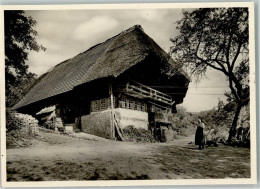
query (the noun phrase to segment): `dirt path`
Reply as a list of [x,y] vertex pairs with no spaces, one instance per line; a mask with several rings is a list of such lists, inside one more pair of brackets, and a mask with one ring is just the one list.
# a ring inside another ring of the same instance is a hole
[[140,143],[120,142],[108,140],[109,141],[92,141],[80,139],[49,133],[42,133],[42,139],[33,141],[33,145],[25,148],[11,149],[7,149],[7,164],[8,180],[17,181],[30,180],[94,180],[99,179],[103,180],[132,179],[167,179],[190,178],[224,178],[228,177],[237,178],[246,178],[250,177],[250,149],[236,148],[221,145],[217,148],[211,147],[201,151],[193,144],[194,136],[182,137],[170,143]]
[[195,136],[196,135],[191,135],[186,137],[184,136],[177,136],[179,137],[175,140],[169,143],[175,146],[177,146],[184,147],[189,145],[194,144]]

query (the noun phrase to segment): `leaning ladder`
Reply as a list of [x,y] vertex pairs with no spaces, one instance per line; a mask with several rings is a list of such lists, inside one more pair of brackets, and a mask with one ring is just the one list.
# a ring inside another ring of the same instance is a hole
[[116,118],[115,113],[113,113],[113,119],[114,117],[113,121],[114,120],[115,131],[116,130],[121,140],[124,141],[123,131],[118,122]]

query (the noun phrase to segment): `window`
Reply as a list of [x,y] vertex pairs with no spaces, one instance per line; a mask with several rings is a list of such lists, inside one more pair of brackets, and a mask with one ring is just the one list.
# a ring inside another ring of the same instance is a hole
[[137,110],[141,111],[141,107],[140,103],[141,102],[135,101],[135,110]]
[[122,108],[135,110],[142,111],[146,111],[146,105],[145,103],[141,103],[140,101],[132,99],[125,98],[121,98],[120,101],[120,107]]
[[141,111],[145,111],[146,107],[145,109],[145,104],[143,103],[141,103]]
[[129,109],[134,109],[134,102],[131,98],[129,101]]
[[[111,108],[111,98],[109,98],[108,101],[108,108]],[[113,96],[113,106],[115,109],[115,98]]]
[[154,112],[155,112],[155,105],[151,105],[151,110],[149,111]]
[[105,110],[106,108],[106,99],[102,99],[100,100],[101,102],[101,110]]
[[[111,108],[111,98],[109,97],[110,98],[105,98],[91,101],[91,111],[93,112],[106,110],[110,108]],[[113,98],[113,103],[115,108],[115,98]]]
[[124,98],[122,98],[120,102],[121,104],[121,108],[127,108],[127,100]]
[[98,109],[98,100],[96,100],[92,102],[93,104],[93,111],[98,111],[99,107]]
[[135,101],[134,109],[137,110],[141,109],[139,107],[139,102],[137,101]]

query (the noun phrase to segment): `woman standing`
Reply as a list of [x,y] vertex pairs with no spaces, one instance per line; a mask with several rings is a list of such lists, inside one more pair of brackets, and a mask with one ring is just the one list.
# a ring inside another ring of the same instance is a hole
[[195,136],[195,145],[199,145],[199,149],[203,149],[204,148],[205,140],[204,134],[203,130],[204,132],[205,125],[202,119],[200,118],[199,117],[199,122],[197,128]]

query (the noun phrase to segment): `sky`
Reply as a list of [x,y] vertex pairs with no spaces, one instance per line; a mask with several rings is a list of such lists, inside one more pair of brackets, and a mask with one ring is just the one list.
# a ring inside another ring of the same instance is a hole
[[[149,35],[155,42],[159,44],[161,48],[168,52],[171,45],[170,38],[173,38],[179,34],[176,28],[176,22],[182,18],[182,9],[141,9],[137,10],[134,9],[130,10],[58,10],[26,11],[26,15],[31,17],[38,22],[34,29],[39,33],[36,38],[37,42],[47,48],[47,50],[38,52],[30,51],[27,63],[29,66],[29,71],[39,76],[47,71],[57,64],[63,61],[73,57],[80,53],[97,44],[103,42],[107,39],[135,25],[141,25],[145,33]],[[224,75],[218,71],[208,70],[205,77],[199,83],[195,83],[193,78],[183,103],[180,105],[190,112],[197,112],[211,109],[218,104],[218,99],[225,100],[224,92],[229,91],[228,84]]]

